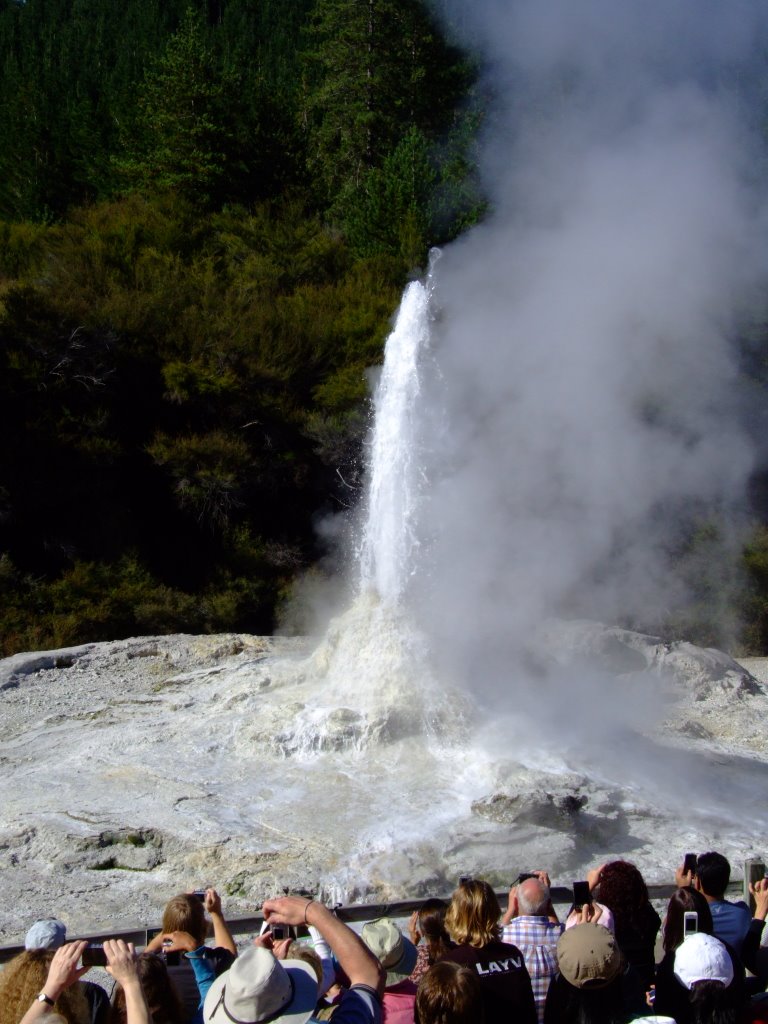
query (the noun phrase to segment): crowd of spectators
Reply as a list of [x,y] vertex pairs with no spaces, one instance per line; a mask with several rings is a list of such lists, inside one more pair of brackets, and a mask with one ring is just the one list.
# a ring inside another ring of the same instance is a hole
[[[754,912],[744,903],[725,900],[731,868],[721,853],[701,854],[677,869],[676,887],[662,919],[651,904],[645,881],[636,867],[624,859],[602,864],[574,889],[574,903],[561,922],[556,913],[545,871],[524,874],[512,885],[504,913],[493,888],[483,880],[463,877],[449,901],[426,899],[404,928],[390,917],[367,921],[358,934],[317,899],[284,895],[263,903],[263,931],[239,949],[225,920],[219,895],[213,888],[174,896],[165,907],[161,929],[140,953],[119,938],[94,946],[85,941],[67,942],[64,924],[54,919],[35,922],[28,931],[24,950],[0,971],[0,1024],[296,1024],[329,1019],[338,1024],[608,1024],[655,1020],[688,1024],[749,1024],[768,1020],[768,963],[761,940],[768,909],[768,878],[750,883]],[[97,964],[112,977],[108,986],[83,978]]]

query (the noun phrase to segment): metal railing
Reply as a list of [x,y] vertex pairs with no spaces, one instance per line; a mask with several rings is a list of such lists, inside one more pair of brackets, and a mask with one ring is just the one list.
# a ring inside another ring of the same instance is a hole
[[[337,905],[332,908],[341,920],[351,923],[365,921],[380,917],[407,918],[414,910],[418,910],[425,901],[426,897],[383,903]],[[150,926],[140,925],[131,928],[117,929],[99,926],[85,934],[69,935],[68,940],[85,939],[94,943],[100,943],[109,938],[119,938],[132,943],[137,947],[144,947],[159,930],[159,923]],[[234,936],[258,934],[264,919],[261,913],[249,916],[227,919],[227,925]],[[732,880],[725,895],[740,897],[751,905],[748,884],[750,878],[754,876],[754,864],[763,865],[761,861],[745,861],[743,880]],[[573,901],[572,888],[563,886],[551,886],[552,903],[559,907],[570,905]],[[673,884],[648,885],[650,901],[668,900],[677,887]],[[0,964],[6,962],[25,949],[24,944],[0,945]],[[509,892],[505,890],[497,893],[501,906],[505,907]],[[450,894],[443,899],[450,899]]]

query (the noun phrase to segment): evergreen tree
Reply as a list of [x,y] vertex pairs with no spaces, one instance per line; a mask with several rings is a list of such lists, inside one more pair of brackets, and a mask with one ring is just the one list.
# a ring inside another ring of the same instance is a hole
[[436,174],[429,158],[429,148],[423,133],[414,126],[385,160],[381,169],[375,168],[368,172],[361,188],[348,205],[347,228],[351,245],[361,256],[385,253],[401,257],[407,267],[422,265],[430,242],[434,237],[430,216],[430,205]]
[[[446,208],[459,183],[451,179],[458,164],[436,159],[457,131],[463,132],[461,106],[473,81],[474,67],[440,34],[423,0],[317,0],[305,58],[309,87],[305,103],[309,165],[323,201],[338,224],[346,231],[357,254],[385,254],[400,257],[406,270],[422,263],[430,245],[445,241],[455,233],[454,220]],[[458,216],[470,214],[463,202]]]
[[427,9],[419,0],[317,0],[305,58],[311,85],[306,101],[311,164],[324,184],[326,200],[342,203],[363,184],[367,170],[380,166],[412,127],[421,128],[432,140],[449,128],[455,107],[470,82],[471,71],[458,51],[450,47],[438,32]]
[[227,99],[234,91],[234,82],[220,71],[200,16],[189,8],[177,32],[172,36],[163,54],[146,73],[138,99],[138,111],[128,158],[122,162],[120,169],[132,185],[144,191],[176,191],[190,199],[208,204],[215,201],[228,172],[231,155],[232,130],[227,109]]

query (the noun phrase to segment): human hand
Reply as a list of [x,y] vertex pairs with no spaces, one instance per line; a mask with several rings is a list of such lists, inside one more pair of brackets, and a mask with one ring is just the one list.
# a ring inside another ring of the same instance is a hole
[[518,889],[518,885],[513,885],[509,892],[507,908],[502,917],[502,923],[506,925],[514,918],[518,916],[519,910]]
[[289,948],[294,940],[289,937],[281,940],[273,941],[272,950],[275,957],[279,960],[283,960],[287,958]]
[[606,865],[605,862],[597,867],[591,870],[587,873],[586,880],[589,885],[590,891],[593,891],[599,882],[601,874]]
[[599,923],[601,917],[603,913],[603,908],[599,904],[591,903],[587,903],[581,907],[572,911],[568,918],[569,925],[573,924],[577,925],[587,923]]
[[47,978],[42,990],[51,999],[55,1002],[63,992],[77,981],[90,968],[77,966],[83,952],[88,947],[88,942],[84,940],[64,944],[56,950],[49,966]]
[[534,871],[533,873],[540,882],[548,887],[551,887],[551,883],[550,878],[547,872],[539,870],[540,871]]
[[204,909],[211,915],[222,915],[222,906],[220,896],[214,888],[209,888],[205,890],[204,902]]
[[656,995],[656,986],[652,984],[647,992],[646,990],[646,1003],[650,1008],[654,1008],[655,1001]]
[[678,888],[686,888],[691,886],[693,882],[693,871],[689,870],[685,871],[685,866],[684,864],[677,867],[675,871],[675,882]]
[[749,883],[749,890],[755,901],[755,909],[754,918],[764,921],[768,915],[768,878],[765,878]]
[[197,940],[190,934],[184,931],[177,931],[169,933],[164,933],[162,937],[162,949],[166,952],[191,952],[198,948],[199,944]]
[[307,923],[306,915],[309,907],[317,902],[303,897],[289,896],[272,898],[264,902],[263,909],[265,920],[270,924],[303,925]]
[[414,945],[418,945],[421,938],[421,934],[418,927],[419,923],[419,915],[418,911],[414,911],[411,916],[408,923],[408,928],[409,936]]
[[107,961],[106,970],[123,986],[138,976],[136,965],[134,944],[126,943],[120,939],[112,939],[104,941],[104,949]]

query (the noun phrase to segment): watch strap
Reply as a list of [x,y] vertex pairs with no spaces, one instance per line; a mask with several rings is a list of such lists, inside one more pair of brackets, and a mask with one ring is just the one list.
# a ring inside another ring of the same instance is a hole
[[36,1001],[45,1003],[51,1006],[55,1006],[55,1001],[46,995],[42,990],[38,995]]

